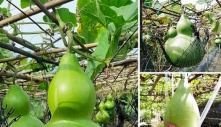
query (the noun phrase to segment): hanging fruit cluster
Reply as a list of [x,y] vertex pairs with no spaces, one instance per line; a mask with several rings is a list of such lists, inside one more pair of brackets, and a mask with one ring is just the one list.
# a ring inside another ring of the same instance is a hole
[[182,79],[179,84],[177,89],[167,106],[164,118],[164,121],[165,127],[170,127],[170,125],[172,125],[176,127],[196,127],[199,121],[200,117],[198,106],[191,92],[191,89],[189,85],[187,79],[184,83],[184,80]]
[[104,103],[102,100],[99,105],[99,110],[95,117],[97,122],[101,124],[105,124],[109,122],[108,121],[112,118],[110,117],[113,117],[114,113],[115,104],[113,96],[110,94],[107,96],[107,101]]
[[169,29],[168,34],[168,39],[165,44],[165,50],[169,58],[174,65],[180,67],[185,67],[192,66],[197,64],[203,59],[204,53],[204,48],[200,48],[198,40],[197,41],[196,37],[192,36],[193,29],[193,25],[192,23],[185,14],[182,14],[177,24],[176,29],[176,31],[173,27]]
[[[42,127],[43,125],[43,123],[39,120],[36,118],[31,116],[30,114],[31,104],[30,99],[26,93],[23,90],[20,86],[16,85],[11,85],[13,86],[10,86],[9,90],[5,96],[3,100],[3,107],[5,107],[6,108],[4,116],[5,114],[6,116],[9,112],[13,111],[8,118],[8,123],[14,119],[19,118],[18,121],[13,122],[10,126],[11,127]],[[19,116],[21,117],[18,117]]]

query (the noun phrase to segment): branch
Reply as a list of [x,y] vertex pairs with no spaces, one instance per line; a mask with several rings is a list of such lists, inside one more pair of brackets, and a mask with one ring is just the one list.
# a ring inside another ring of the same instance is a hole
[[156,86],[161,77],[165,75],[163,74],[159,74],[157,78],[152,86],[152,88],[147,92],[151,93],[152,93],[152,92]]
[[74,41],[79,45],[83,48],[82,49],[89,53],[93,53],[85,47],[74,35],[73,37]]
[[[20,13],[11,17],[0,21],[0,27],[6,26],[7,25],[18,21],[26,18],[26,16],[22,13]],[[55,0],[48,2],[44,5],[46,9],[49,9],[54,7],[59,6],[63,4],[67,3],[71,1],[74,1],[72,0]],[[38,7],[34,7],[34,8],[28,10],[24,12],[26,15],[31,16],[39,13],[43,11]]]
[[149,7],[143,5],[142,7],[148,9],[152,10],[156,12],[159,12],[171,15],[178,17],[179,17],[181,16],[171,13],[160,10]]
[[39,48],[38,48],[33,45],[29,45],[32,43],[28,42],[30,44],[24,43],[27,42],[27,41],[21,38],[16,37],[8,33],[7,31],[3,30],[3,31],[9,39],[15,42],[16,42],[21,45],[34,51],[37,52],[39,51]]
[[3,76],[7,77],[8,78],[15,76],[15,78],[20,79],[22,79],[30,81],[40,82],[44,81],[44,79],[53,77],[54,76],[50,74],[45,76],[41,75],[43,76],[37,78],[36,75],[31,76],[23,74],[18,73],[18,74],[15,75],[14,73],[4,71],[3,69],[1,72],[0,70],[0,77]]
[[110,66],[114,66],[127,64],[135,62],[137,62],[137,58],[129,58],[124,60],[111,63],[110,62]]
[[38,62],[40,62],[38,63],[44,62],[52,64],[58,65],[58,63],[53,61],[48,60],[41,57],[37,56],[33,54],[22,50],[16,47],[10,45],[3,42],[0,42],[0,47],[14,52],[24,55],[28,57],[30,57],[34,59]]
[[221,8],[221,3],[217,0],[216,1]]
[[[66,46],[65,48],[59,48],[45,51],[41,51],[36,53],[33,53],[33,54],[38,56],[48,54],[54,53],[63,52],[67,50]],[[0,59],[0,63],[2,63],[16,60],[26,58],[28,57],[24,55],[19,55],[21,56],[7,58],[3,59]],[[87,48],[91,48],[96,47],[98,43],[92,43],[90,44],[85,44],[86,49]],[[78,46],[73,46],[73,48],[78,49],[82,49],[81,46],[77,45]]]
[[38,1],[40,0],[31,0],[46,14],[55,24],[59,25],[58,20],[43,6],[45,5],[43,5]]

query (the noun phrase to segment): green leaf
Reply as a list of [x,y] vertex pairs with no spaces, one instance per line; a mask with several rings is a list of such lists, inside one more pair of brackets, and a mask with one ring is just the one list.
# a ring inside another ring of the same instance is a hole
[[24,65],[27,64],[28,60],[27,62],[27,58],[25,58],[20,61],[20,65]]
[[204,16],[205,14],[205,16],[209,21],[211,25],[214,21],[215,19],[216,21],[216,15],[213,13],[209,11],[205,11]]
[[113,37],[110,44],[110,47],[107,54],[106,58],[109,60],[111,60],[113,56],[117,53],[118,49],[118,46],[120,37],[122,30],[122,26],[121,28],[116,30],[114,34],[111,36]]
[[[138,1],[136,0],[137,1],[132,4],[125,6],[120,7],[118,8],[114,7],[110,7],[116,12],[117,12],[118,17],[119,16],[123,16],[124,20],[128,21],[133,19],[135,20],[137,19],[138,11]],[[127,12],[130,11],[129,13]]]
[[[92,55],[93,56],[100,59],[105,59],[107,53],[110,45],[109,45],[108,41],[109,33],[106,28],[102,27],[101,27],[99,31],[98,35],[96,39],[96,42],[99,42],[97,47]],[[103,63],[93,60],[90,59],[88,62],[87,66],[86,71],[85,71],[92,81],[94,79],[96,75],[100,72],[105,65],[105,63]]]
[[66,23],[71,23],[75,26],[77,26],[77,22],[76,15],[73,13],[68,10],[70,9],[64,8],[61,8],[57,9],[57,11],[62,21]]
[[3,84],[0,83],[0,90],[2,90],[8,87],[6,86],[8,85]]
[[216,33],[220,33],[221,31],[221,21],[220,20],[213,22],[213,24],[211,26],[211,31]]
[[83,7],[88,3],[92,1],[93,0],[78,0],[77,3],[77,9],[79,10]]
[[[20,3],[20,5],[22,9],[27,7],[31,5],[36,5],[30,0],[21,0]],[[47,0],[46,0],[38,0],[43,4],[47,2]]]
[[102,4],[105,4],[109,6],[113,6],[118,7],[125,6],[129,4],[134,3],[130,0],[100,0],[98,1]]
[[152,7],[153,0],[144,0],[144,5],[150,7]]
[[0,0],[0,6],[2,4],[4,0]]
[[27,91],[31,91],[33,86],[31,85],[29,85],[23,90]]
[[48,83],[46,82],[42,82],[38,87],[39,90],[48,90]]
[[[51,19],[46,15],[43,16],[43,21],[48,23],[52,23]],[[55,26],[56,25],[49,24],[50,28],[52,28],[52,30]],[[54,15],[54,13],[50,13],[53,15]]]
[[37,70],[38,69],[43,68],[41,64],[37,63],[32,63],[34,64],[31,64],[30,68],[33,70]]
[[106,22],[105,17],[101,11],[98,3],[97,0],[94,1],[87,4],[83,7],[81,8],[80,13],[90,18],[94,21],[99,23],[103,26],[106,27]]

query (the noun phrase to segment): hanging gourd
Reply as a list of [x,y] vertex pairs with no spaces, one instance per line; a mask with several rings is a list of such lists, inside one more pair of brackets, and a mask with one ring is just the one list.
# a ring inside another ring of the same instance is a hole
[[167,47],[168,43],[171,44],[169,43],[177,34],[177,32],[175,28],[174,27],[170,27],[167,33],[167,38],[168,38],[166,42],[165,43],[165,49]]
[[104,102],[102,100],[99,105],[99,110],[95,117],[97,122],[103,124],[107,123],[110,119],[110,117],[107,111],[106,110],[107,107],[106,107]]
[[48,124],[47,123],[45,127],[100,127],[95,123],[91,120],[91,116],[95,105],[95,91],[94,86],[92,82],[89,78],[83,71],[80,66],[80,65],[76,56],[70,53],[65,53],[67,54],[63,55],[60,61],[58,69],[51,82],[49,87],[48,94],[48,102],[49,108],[52,114],[52,117]]
[[38,119],[34,117],[31,116],[30,113],[31,104],[30,99],[23,89],[20,86],[16,85],[11,85],[8,91],[3,100],[3,107],[6,107],[5,114],[5,115],[9,113],[12,108],[14,110],[12,114],[9,116],[8,121],[9,122],[13,120],[15,118],[19,116],[21,116],[18,120],[17,122],[13,122],[10,127],[43,127],[43,123]]
[[186,77],[185,82],[182,78],[181,80],[176,91],[168,104],[166,108],[166,111],[164,117],[164,121],[165,127],[169,127],[172,125],[176,127],[197,127],[197,125],[200,119],[200,116],[198,106],[191,92],[191,90]]
[[114,109],[115,105],[114,99],[112,95],[110,93],[107,97],[107,101],[105,103],[105,107],[109,110],[110,110]]
[[177,36],[173,37],[175,38],[170,38],[170,35],[165,45],[165,51],[173,65],[180,67],[185,67],[192,66],[197,64],[203,59],[204,55],[204,50],[203,46],[195,36],[192,36],[193,29],[192,31],[193,25],[192,23],[185,14],[182,14],[177,24],[176,28],[177,32]]
[[170,27],[167,33],[167,37],[170,38],[174,38],[177,34],[177,32],[175,28],[174,27]]

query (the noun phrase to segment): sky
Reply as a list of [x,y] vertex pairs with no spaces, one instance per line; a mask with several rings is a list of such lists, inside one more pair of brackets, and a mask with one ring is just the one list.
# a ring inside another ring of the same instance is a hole
[[[38,43],[42,43],[43,41],[41,35],[38,34],[33,34],[35,35],[22,35],[24,39],[25,39],[33,43],[33,44]],[[31,32],[40,31],[40,30],[35,24],[31,24],[29,25],[19,25],[19,27],[20,31],[25,32]],[[68,8],[71,12],[75,13],[76,11],[76,2],[78,1],[74,1],[67,3],[61,6],[62,7]],[[42,18],[44,15],[44,13],[40,13],[32,16],[30,17],[35,21],[39,21],[39,22],[43,21]],[[21,12],[17,10],[17,9],[12,6],[11,7],[11,11],[9,11],[13,14],[11,15],[15,15]],[[13,3],[19,7],[20,7],[20,0],[13,0]],[[55,44],[55,46],[60,47],[64,47],[63,43],[60,41]],[[8,2],[5,0],[2,4],[1,6],[6,7],[8,6]],[[28,18],[24,18],[26,19],[20,20],[23,22],[31,22]],[[48,25],[42,25],[41,23],[40,27],[41,26],[45,29],[49,28]],[[4,27],[5,30],[10,31],[11,31],[10,27]],[[23,10],[24,11],[30,9],[28,6],[27,8],[21,10]],[[57,35],[57,36],[54,37],[55,39],[61,37]],[[17,47],[22,47],[18,44],[16,44]],[[46,35],[44,34],[43,34],[42,35]]]

